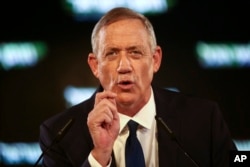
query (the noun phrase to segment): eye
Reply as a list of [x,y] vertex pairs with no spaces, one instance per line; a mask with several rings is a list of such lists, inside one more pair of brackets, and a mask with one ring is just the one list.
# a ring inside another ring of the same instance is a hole
[[117,58],[118,52],[119,51],[109,50],[111,51],[107,51],[105,54],[105,58],[110,61],[111,60],[115,60]]
[[130,52],[129,50],[129,55],[134,58],[140,58],[142,56],[142,52],[139,50],[131,50]]
[[114,56],[118,54],[114,51],[110,51],[106,53],[106,56]]

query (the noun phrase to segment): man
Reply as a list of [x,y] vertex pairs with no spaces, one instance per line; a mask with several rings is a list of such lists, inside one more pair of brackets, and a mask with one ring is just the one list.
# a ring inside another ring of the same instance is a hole
[[[43,161],[43,166],[53,167],[76,166],[74,167],[87,166],[114,166],[121,167],[128,166],[127,160],[130,154],[127,151],[127,141],[131,133],[131,128],[126,125],[131,120],[139,124],[136,134],[136,140],[139,140],[139,144],[142,148],[142,157],[144,165],[148,167],[200,166],[204,167],[213,166],[228,166],[228,158],[229,150],[235,149],[235,146],[230,138],[229,130],[225,124],[216,104],[212,102],[161,89],[151,85],[154,73],[158,71],[160,67],[162,56],[161,46],[157,46],[153,28],[149,20],[142,15],[126,8],[115,8],[102,17],[95,27],[92,34],[92,46],[93,52],[88,55],[88,63],[95,77],[99,79],[100,83],[100,87],[91,98],[45,121],[41,126],[40,143],[42,150],[46,150],[50,145],[58,132],[65,124],[69,119],[73,118],[74,122],[65,136],[58,143],[54,145],[45,153]],[[175,134],[176,138],[172,139],[164,128],[155,120],[155,116],[161,117]],[[184,151],[188,152],[191,158],[186,156]],[[181,148],[178,147],[178,141],[181,145]]]

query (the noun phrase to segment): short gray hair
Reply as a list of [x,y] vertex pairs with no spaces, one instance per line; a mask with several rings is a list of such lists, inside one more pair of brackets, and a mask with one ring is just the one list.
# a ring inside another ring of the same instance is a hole
[[150,21],[143,15],[132,10],[128,8],[120,7],[118,7],[111,10],[102,17],[96,24],[92,32],[91,41],[92,49],[93,53],[97,54],[98,42],[98,36],[101,29],[102,28],[110,24],[121,20],[128,19],[137,19],[141,21],[145,27],[147,32],[148,32],[150,45],[151,47],[151,51],[153,51],[156,47],[157,44],[156,41],[155,33],[152,25]]

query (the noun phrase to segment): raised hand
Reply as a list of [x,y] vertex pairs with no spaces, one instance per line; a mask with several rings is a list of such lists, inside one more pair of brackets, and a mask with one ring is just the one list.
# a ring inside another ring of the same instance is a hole
[[116,94],[110,91],[106,91],[98,93],[97,92],[95,99],[95,104],[93,110],[89,113],[87,122],[94,146],[93,150],[91,152],[93,156],[102,166],[106,166],[108,163],[110,159],[112,153],[112,149],[115,141],[119,133],[119,127],[120,129],[119,121],[119,117],[117,109],[115,100],[116,96]]

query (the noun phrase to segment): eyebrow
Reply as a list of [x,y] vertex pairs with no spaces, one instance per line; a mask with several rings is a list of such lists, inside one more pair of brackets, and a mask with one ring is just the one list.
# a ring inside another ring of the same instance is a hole
[[130,50],[139,49],[143,49],[143,47],[138,45],[139,46],[135,46],[127,47],[126,50]]
[[[130,50],[139,49],[143,49],[143,46],[137,45],[133,46],[130,46],[125,48],[125,50]],[[112,47],[114,46],[105,48],[105,51],[109,50],[116,51],[122,50],[118,47]]]

